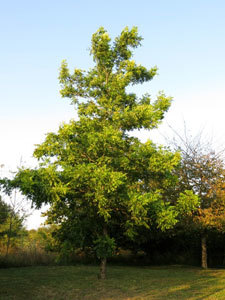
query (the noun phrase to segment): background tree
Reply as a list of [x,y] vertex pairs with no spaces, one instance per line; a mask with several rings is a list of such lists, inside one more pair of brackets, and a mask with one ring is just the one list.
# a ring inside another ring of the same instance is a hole
[[4,216],[4,222],[0,223],[1,244],[4,249],[5,247],[5,255],[8,256],[9,251],[11,247],[16,247],[18,246],[20,237],[24,235],[25,231],[24,222],[27,216],[27,212],[24,208],[24,204],[22,200],[17,198],[17,194],[16,190],[12,192],[12,193],[8,199],[8,203],[6,203],[2,202],[1,209],[1,215]]
[[32,229],[28,231],[27,230],[27,235],[25,239],[24,238],[24,243],[23,247],[31,252],[56,252],[57,248],[57,244],[53,236],[55,234],[53,234],[55,230],[55,226],[47,226],[43,227],[39,227],[38,229]]
[[216,153],[212,148],[212,144],[209,142],[202,142],[202,135],[200,134],[193,138],[189,136],[185,130],[184,136],[177,134],[174,142],[176,150],[180,151],[181,155],[181,161],[179,166],[176,170],[179,178],[179,182],[176,193],[186,190],[191,190],[198,196],[200,201],[198,209],[189,214],[182,217],[181,221],[187,230],[187,228],[200,234],[201,238],[201,247],[202,267],[207,269],[207,236],[211,231],[224,232],[225,218],[225,196],[224,191],[225,173],[223,157],[221,152]]
[[149,130],[158,127],[171,103],[171,98],[160,93],[154,102],[148,93],[139,98],[136,94],[128,91],[127,87],[150,81],[156,74],[158,68],[154,67],[149,70],[132,60],[132,50],[140,45],[142,38],[138,35],[136,26],[131,29],[125,28],[113,43],[105,29],[101,27],[92,37],[91,52],[95,65],[88,72],[76,68],[71,75],[65,61],[62,63],[59,79],[62,87],[61,92],[62,97],[68,97],[77,108],[79,117],[78,121],[71,120],[68,124],[61,125],[57,133],[49,133],[43,143],[37,146],[34,155],[40,162],[38,169],[20,169],[13,182],[14,186],[19,186],[22,192],[38,207],[45,203],[50,203],[50,208],[46,214],[50,223],[55,223],[59,225],[59,236],[76,247],[91,247],[101,261],[100,272],[100,278],[105,278],[107,257],[112,255],[119,239],[115,233],[115,228],[120,228],[120,233],[130,238],[135,238],[136,228],[140,226],[149,228],[153,217],[159,229],[171,228],[176,222],[177,211],[164,196],[165,191],[174,181],[172,171],[179,161],[179,154],[171,152],[155,145],[149,140],[143,144],[138,138],[132,136],[132,131],[136,129],[145,129]]

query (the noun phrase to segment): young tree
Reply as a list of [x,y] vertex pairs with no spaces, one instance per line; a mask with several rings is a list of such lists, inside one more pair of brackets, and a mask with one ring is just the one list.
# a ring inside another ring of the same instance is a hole
[[50,208],[47,213],[49,223],[56,223],[60,225],[59,237],[68,241],[75,247],[92,247],[101,261],[100,278],[106,278],[106,260],[113,252],[118,241],[114,229],[119,228],[122,233],[131,238],[135,237],[135,227],[140,226],[150,227],[151,219],[151,209],[158,227],[164,229],[169,228],[176,223],[177,210],[170,206],[169,199],[163,198],[164,192],[174,181],[172,170],[179,160],[179,154],[157,147],[149,140],[143,144],[138,138],[132,136],[132,130],[151,129],[156,128],[162,120],[171,103],[171,99],[160,92],[155,101],[147,94],[139,98],[136,94],[128,91],[128,87],[150,81],[157,74],[157,68],[153,67],[149,70],[132,60],[132,50],[140,45],[142,39],[138,34],[136,26],[131,29],[125,28],[112,44],[108,32],[102,27],[92,36],[91,53],[95,64],[93,68],[88,71],[77,69],[71,74],[65,61],[61,65],[59,80],[62,86],[61,93],[62,97],[68,97],[77,108],[79,121],[71,120],[69,124],[62,124],[57,133],[49,133],[43,143],[37,146],[34,155],[41,163],[38,169],[21,169],[15,177],[14,186],[19,186],[22,192],[38,207],[45,203],[50,203]]
[[9,249],[13,246],[11,245],[16,246],[21,235],[24,235],[24,219],[25,221],[27,215],[25,210],[24,209],[22,201],[19,201],[16,196],[16,191],[14,191],[14,195],[13,196],[11,195],[9,199],[8,204],[4,202],[0,203],[0,208],[1,216],[4,217],[4,221],[0,223],[0,229],[1,243],[5,248],[5,255],[7,258],[9,251]]
[[17,240],[22,235],[24,235],[24,222],[28,214],[24,207],[23,202],[20,198],[20,201],[17,196],[17,192],[15,189],[13,193],[10,197],[10,206],[9,215],[6,224],[6,228],[5,232],[6,238],[6,255],[7,257],[11,244],[12,240]]

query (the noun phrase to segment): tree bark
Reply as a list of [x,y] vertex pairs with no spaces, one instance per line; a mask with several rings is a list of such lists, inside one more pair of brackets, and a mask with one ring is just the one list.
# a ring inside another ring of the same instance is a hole
[[206,236],[204,235],[203,234],[201,238],[201,242],[202,258],[201,256],[202,260],[202,267],[203,269],[207,269],[208,268],[207,263],[207,249]]

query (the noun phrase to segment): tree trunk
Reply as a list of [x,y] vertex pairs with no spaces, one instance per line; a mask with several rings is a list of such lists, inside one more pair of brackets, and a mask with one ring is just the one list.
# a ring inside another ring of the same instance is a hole
[[10,241],[11,239],[9,235],[7,238],[7,243],[5,256],[8,257],[9,249],[10,245]]
[[[101,258],[100,266],[100,270],[99,279],[106,279],[106,267],[107,259],[105,258]],[[108,233],[107,232],[106,224],[103,228],[103,235],[106,236],[107,236]]]
[[107,260],[106,258],[102,258],[101,261],[100,266],[100,270],[99,279],[106,279],[106,264]]
[[12,227],[12,213],[10,216],[9,231],[8,229],[7,239],[6,252],[5,256],[8,257],[9,250],[10,246],[11,239]]
[[207,267],[207,251],[206,236],[204,235],[203,234],[201,238],[201,242],[202,258],[202,267],[203,269],[207,269],[208,265]]

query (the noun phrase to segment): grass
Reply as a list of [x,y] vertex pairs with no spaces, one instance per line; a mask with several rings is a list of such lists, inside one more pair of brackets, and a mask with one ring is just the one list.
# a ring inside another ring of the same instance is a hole
[[181,267],[177,266],[169,267],[144,267],[108,266],[108,277],[105,281],[97,280],[98,266],[88,266],[80,265],[78,266],[63,266],[14,268],[4,269],[0,269],[0,299],[19,299],[35,300],[37,299],[60,300],[58,299],[73,300],[79,299],[86,300],[105,300],[116,299],[120,300],[163,299],[205,299],[225,299],[225,270],[214,269],[204,270],[197,268]]

